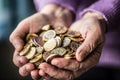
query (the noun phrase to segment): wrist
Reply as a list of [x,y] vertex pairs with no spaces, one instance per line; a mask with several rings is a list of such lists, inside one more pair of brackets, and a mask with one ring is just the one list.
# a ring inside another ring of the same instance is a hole
[[[65,23],[70,25],[70,23],[72,23],[74,19],[74,15],[72,11],[68,10],[68,9],[56,4],[48,4],[42,8],[40,12],[42,14],[46,15],[49,19],[51,22],[51,24],[53,24],[57,21],[58,22],[64,22],[62,23],[66,22]],[[66,26],[68,26],[67,24]]]

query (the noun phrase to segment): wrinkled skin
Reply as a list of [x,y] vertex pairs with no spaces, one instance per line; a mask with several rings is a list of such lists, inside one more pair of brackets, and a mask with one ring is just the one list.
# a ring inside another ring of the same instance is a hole
[[[13,32],[10,37],[10,40],[13,45],[15,48],[13,59],[14,64],[19,67],[19,72],[22,76],[26,76],[30,74],[33,79],[37,79],[39,76],[43,76],[46,78],[43,80],[71,80],[78,77],[85,72],[96,65],[98,63],[102,50],[105,40],[104,34],[105,28],[104,21],[101,22],[102,19],[103,21],[103,17],[100,16],[102,15],[91,13],[86,13],[83,17],[83,18],[73,23],[72,24],[73,18],[73,14],[68,10],[64,8],[57,5],[51,4],[47,6],[39,13],[37,13],[33,15],[19,23],[17,27]],[[45,63],[45,62],[40,64],[39,67],[40,71],[35,69],[33,64],[27,62],[29,61],[23,56],[19,56],[18,53],[20,52],[24,45],[24,41],[23,41],[27,33],[35,33],[39,32],[39,31],[44,24],[61,25],[70,26],[70,29],[77,31],[79,31],[82,35],[82,36],[85,40],[81,46],[77,49],[76,54],[76,59],[70,59],[58,58],[54,58],[51,62],[51,64]],[[51,6],[52,8],[51,10],[47,8]],[[48,9],[49,10],[47,14],[46,11],[46,10]],[[53,14],[54,12],[54,16]]]
[[35,33],[39,32],[42,26],[45,25],[50,24],[55,26],[58,25],[70,26],[73,20],[73,13],[67,9],[64,8],[58,5],[53,4],[49,4],[45,6],[40,12],[36,13],[29,17],[21,21],[16,28],[12,33],[10,36],[10,41],[13,45],[15,48],[14,54],[13,57],[13,61],[16,66],[19,67],[19,71],[20,75],[25,76],[29,75],[30,73],[33,79],[36,79],[38,75],[38,70],[34,70],[34,65],[27,62],[29,61],[23,56],[19,56],[18,54],[22,49],[24,45],[24,40],[27,34],[30,33]]
[[[53,78],[61,80],[73,80],[73,79],[78,77],[85,72],[96,65],[99,61],[99,60],[102,50],[105,40],[104,34],[105,28],[105,26],[103,22],[102,24],[100,20],[98,17],[94,16],[88,16],[90,17],[85,17],[80,20],[76,22],[71,25],[70,29],[81,32],[82,35],[85,40],[81,46],[77,49],[76,55],[76,59],[71,59],[57,58],[53,59],[51,63],[52,65],[45,63],[40,64],[39,68],[40,68],[39,74],[43,76],[46,74],[50,75],[50,79],[49,77],[48,80],[54,80]],[[89,15],[88,13],[87,15]],[[55,66],[52,66],[53,65]]]

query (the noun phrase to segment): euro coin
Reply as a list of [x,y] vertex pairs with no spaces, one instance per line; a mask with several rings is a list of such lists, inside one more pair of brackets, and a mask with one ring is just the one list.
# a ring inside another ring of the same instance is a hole
[[30,51],[24,56],[28,59],[32,59],[34,56],[36,52],[36,48],[35,47],[31,47]]
[[46,31],[43,35],[43,39],[44,41],[48,41],[50,39],[55,37],[56,36],[56,32],[53,30],[50,30]]
[[50,52],[53,54],[57,54],[61,56],[62,56],[68,51],[66,49],[62,47],[59,47],[54,49]]
[[41,59],[42,58],[42,54],[40,54],[36,56],[29,61],[30,63],[34,63]]
[[50,25],[49,24],[44,26],[43,25],[42,30],[49,30],[50,29]]
[[55,26],[55,30],[56,34],[62,34],[66,32],[67,32],[68,28],[67,30],[67,27],[63,26],[57,26],[56,28]]
[[65,37],[63,41],[63,42],[62,46],[65,47],[69,46],[71,41],[72,40],[68,37]]
[[49,39],[43,46],[45,50],[46,51],[50,51],[56,47],[57,45],[55,38],[51,38],[53,39]]

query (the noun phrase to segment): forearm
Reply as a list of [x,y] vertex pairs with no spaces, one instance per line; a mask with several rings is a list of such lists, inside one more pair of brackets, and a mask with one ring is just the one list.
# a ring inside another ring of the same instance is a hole
[[93,3],[93,4],[86,8],[81,12],[78,13],[79,17],[80,17],[87,12],[90,11],[96,12],[104,17],[104,19],[106,19],[108,26],[108,31],[115,30],[116,28],[116,31],[118,27],[117,27],[119,23],[119,21],[120,15],[119,17],[120,12],[120,8],[119,4],[120,6],[120,1],[118,0],[100,0]]

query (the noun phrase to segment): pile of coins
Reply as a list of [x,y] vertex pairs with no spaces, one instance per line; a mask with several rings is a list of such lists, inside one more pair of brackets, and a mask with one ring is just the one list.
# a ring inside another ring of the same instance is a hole
[[63,57],[67,59],[75,58],[75,54],[77,49],[82,43],[84,40],[81,36],[80,32],[72,31],[73,30],[68,30],[68,28],[64,26],[57,26],[53,28],[53,27],[49,25],[44,25],[46,26],[43,26],[40,32],[40,34],[34,34],[36,33],[30,34],[29,33],[26,37],[26,43],[23,49],[19,54],[19,55],[24,56],[30,61],[28,62],[35,64],[37,67],[41,62],[45,62],[45,61],[49,63],[53,58],[58,57]]

